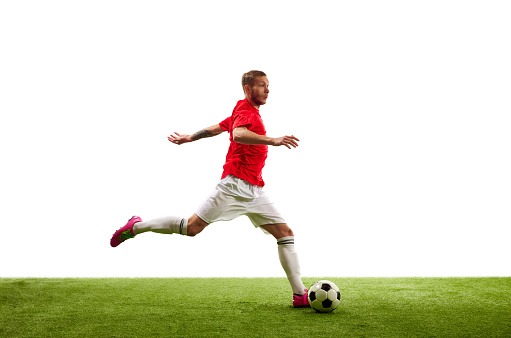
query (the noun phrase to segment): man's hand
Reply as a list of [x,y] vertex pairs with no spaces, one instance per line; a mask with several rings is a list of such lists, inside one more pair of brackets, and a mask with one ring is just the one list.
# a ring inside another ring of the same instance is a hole
[[176,135],[172,135],[172,133],[168,138],[169,141],[175,144],[180,145],[184,143],[192,142],[193,140],[191,135],[182,135],[176,132],[173,133]]
[[295,148],[299,145],[298,144],[299,139],[296,137],[292,135],[290,136],[285,136],[277,138],[273,138],[273,146],[280,146],[284,145],[285,146],[289,149],[291,149],[291,147]]

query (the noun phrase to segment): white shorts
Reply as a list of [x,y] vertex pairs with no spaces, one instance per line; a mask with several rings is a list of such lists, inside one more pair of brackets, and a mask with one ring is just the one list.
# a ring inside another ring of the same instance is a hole
[[268,224],[286,223],[276,208],[263,191],[261,186],[257,186],[231,175],[229,175],[220,181],[216,188],[209,198],[201,205],[196,213],[201,219],[208,223],[213,223],[219,221],[228,221],[243,215],[247,216],[255,227]]

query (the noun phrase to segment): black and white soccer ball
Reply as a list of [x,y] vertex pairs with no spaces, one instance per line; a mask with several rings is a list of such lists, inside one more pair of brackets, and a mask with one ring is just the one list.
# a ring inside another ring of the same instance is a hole
[[310,305],[316,312],[320,312],[324,313],[333,311],[339,306],[341,297],[339,288],[332,282],[327,280],[322,280],[313,284],[310,288],[308,295]]

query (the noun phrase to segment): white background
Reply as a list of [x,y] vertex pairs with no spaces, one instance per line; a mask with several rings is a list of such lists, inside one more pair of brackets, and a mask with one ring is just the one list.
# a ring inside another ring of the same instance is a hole
[[227,134],[177,147],[165,139],[171,132],[191,133],[223,120],[242,97],[241,74],[252,69],[265,70],[270,81],[270,98],[260,110],[270,136],[295,135],[301,140],[299,149],[271,148],[264,172],[266,190],[294,230],[303,276],[510,276],[511,138],[511,13],[508,1],[2,1],[0,5],[0,173],[0,276],[90,276],[241,276],[283,276],[274,239],[253,228],[247,217],[212,225],[195,238],[147,233],[114,249],[108,245],[112,233],[136,213],[146,220],[167,215],[190,216],[219,180],[228,145]]

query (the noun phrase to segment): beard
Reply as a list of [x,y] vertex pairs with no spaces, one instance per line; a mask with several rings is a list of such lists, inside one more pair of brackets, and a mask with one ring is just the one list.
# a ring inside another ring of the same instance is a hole
[[256,104],[259,105],[263,105],[267,102],[263,102],[260,98],[261,97],[257,96],[253,93],[252,92],[251,97],[252,101]]

